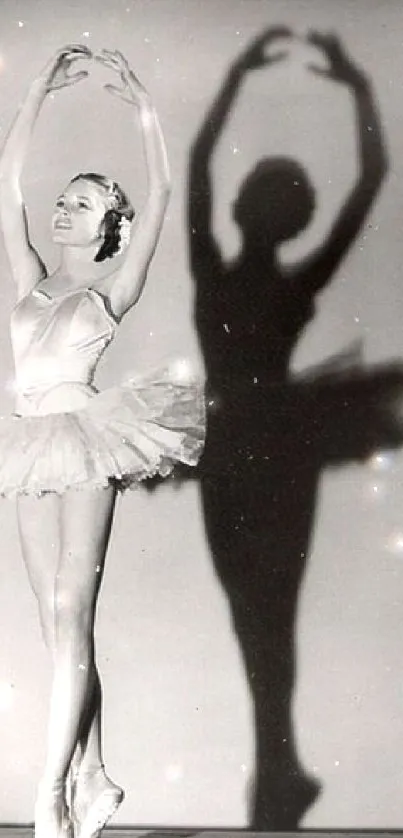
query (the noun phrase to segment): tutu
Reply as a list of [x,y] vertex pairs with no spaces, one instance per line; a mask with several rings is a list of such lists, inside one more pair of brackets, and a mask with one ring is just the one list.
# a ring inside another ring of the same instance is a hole
[[195,467],[202,452],[205,433],[204,383],[192,374],[187,360],[175,359],[161,368],[142,374],[131,375],[120,385],[98,392],[93,385],[94,375],[101,356],[115,335],[117,323],[109,309],[107,300],[93,288],[76,289],[52,298],[39,286],[18,302],[11,317],[11,335],[16,369],[15,390],[17,397],[16,414],[0,418],[0,496],[12,497],[19,494],[38,495],[50,492],[61,493],[69,489],[99,489],[114,483],[120,489],[136,486],[140,481],[156,475],[167,476],[178,462]]
[[83,489],[104,488],[114,481],[120,489],[136,487],[138,482],[155,475],[168,476],[177,462],[193,466],[197,464],[203,448],[205,431],[205,415],[203,385],[198,379],[181,380],[181,362],[177,362],[158,372],[132,376],[119,385],[99,392],[79,384],[68,383],[68,402],[74,393],[86,401],[81,409],[63,410],[63,385],[50,391],[53,401],[49,411],[32,415],[15,415],[0,418],[0,495],[8,497],[24,494],[60,493],[70,488]]

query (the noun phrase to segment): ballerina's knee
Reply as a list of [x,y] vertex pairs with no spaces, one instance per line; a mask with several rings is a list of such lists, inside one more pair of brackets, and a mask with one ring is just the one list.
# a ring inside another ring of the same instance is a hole
[[55,591],[54,606],[54,621],[57,643],[66,640],[70,640],[80,645],[87,646],[92,640],[94,613],[94,608],[92,599],[87,596],[82,592],[61,586]]

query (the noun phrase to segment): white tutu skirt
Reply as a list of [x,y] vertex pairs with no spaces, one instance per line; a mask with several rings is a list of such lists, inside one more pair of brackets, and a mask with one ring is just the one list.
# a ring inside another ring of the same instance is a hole
[[[70,410],[64,408],[34,415],[13,415],[0,418],[0,496],[11,497],[21,494],[39,495],[49,492],[62,493],[70,488],[81,489],[104,488],[114,482],[119,489],[134,488],[142,480],[157,475],[166,477],[178,462],[195,467],[202,453],[205,435],[205,414],[204,385],[200,379],[181,380],[176,370],[167,367],[162,373],[132,376],[120,385],[100,392],[93,391],[82,408]],[[91,389],[81,384],[82,389]]]

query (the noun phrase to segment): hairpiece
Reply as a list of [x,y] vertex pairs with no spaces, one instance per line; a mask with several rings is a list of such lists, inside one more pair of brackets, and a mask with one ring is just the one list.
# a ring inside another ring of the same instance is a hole
[[131,222],[125,216],[121,216],[119,223],[119,234],[120,238],[117,253],[120,254],[124,252],[128,246],[130,242],[131,232]]

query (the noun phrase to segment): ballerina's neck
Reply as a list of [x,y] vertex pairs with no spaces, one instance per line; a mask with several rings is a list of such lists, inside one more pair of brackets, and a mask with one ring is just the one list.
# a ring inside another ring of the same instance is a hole
[[61,261],[55,273],[71,278],[70,281],[79,283],[85,280],[91,281],[101,279],[108,275],[112,272],[111,267],[110,260],[106,260],[102,262],[95,262],[94,259],[99,249],[99,243],[98,245],[86,248],[78,247],[62,247]]

